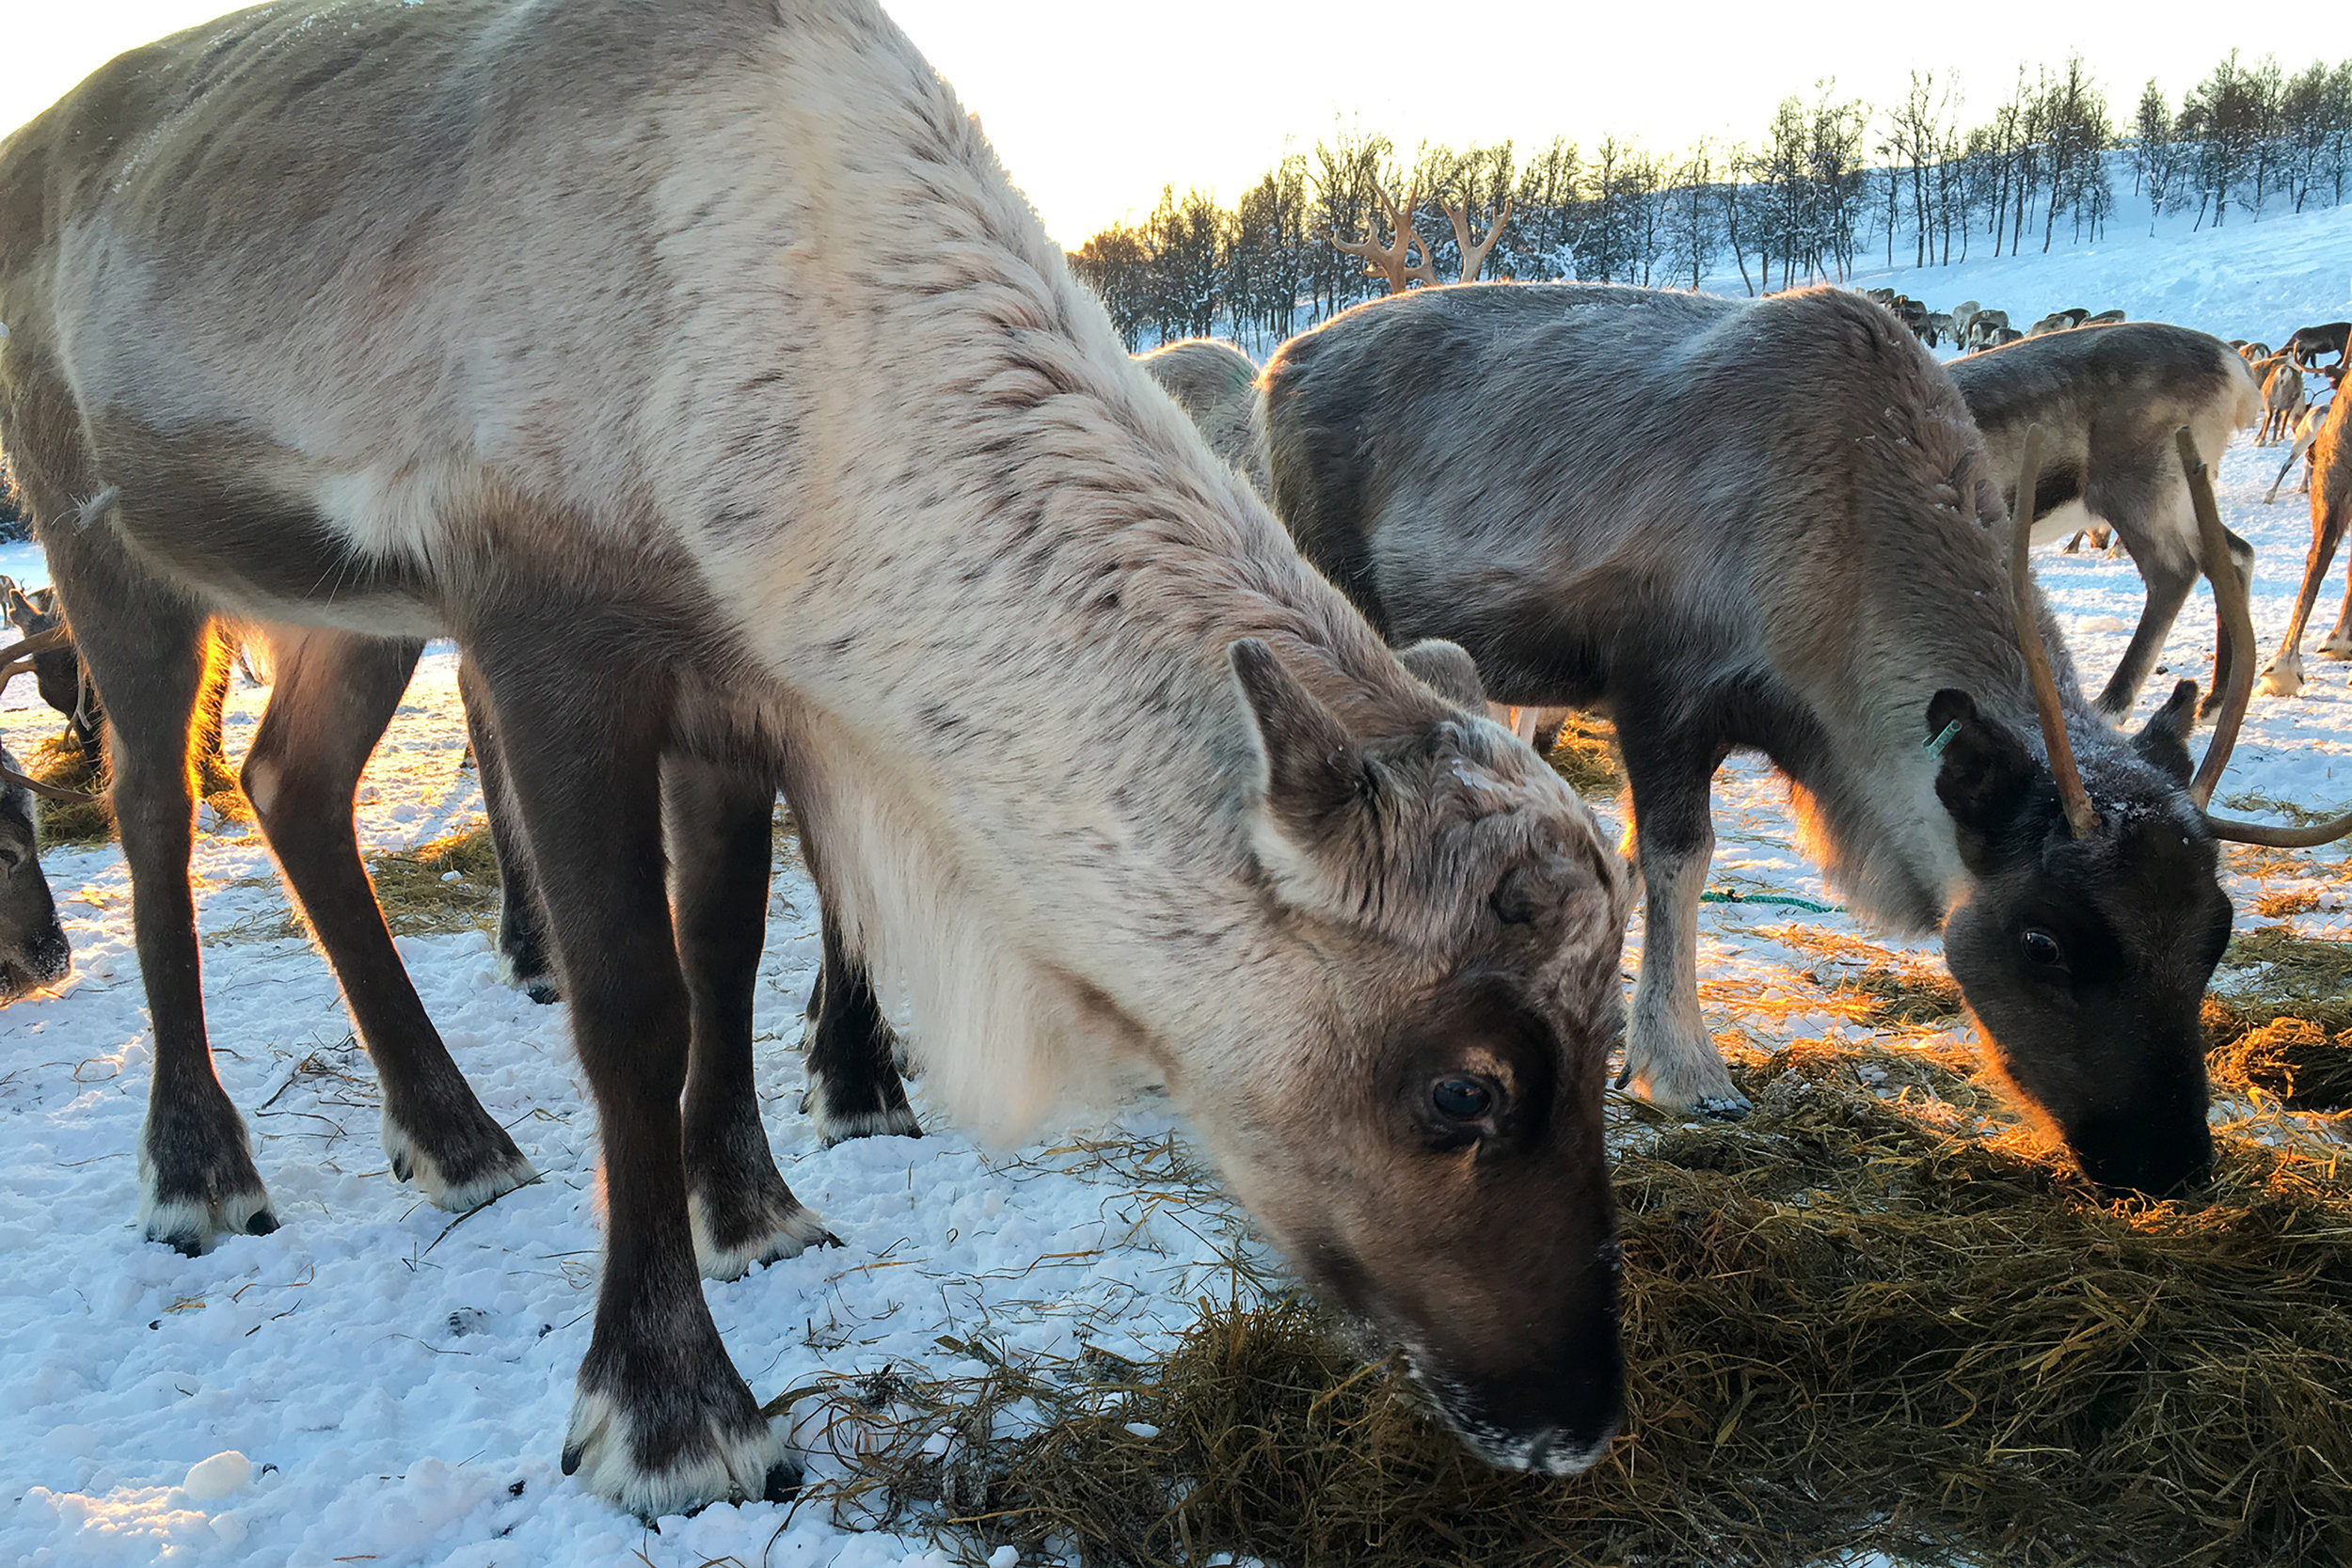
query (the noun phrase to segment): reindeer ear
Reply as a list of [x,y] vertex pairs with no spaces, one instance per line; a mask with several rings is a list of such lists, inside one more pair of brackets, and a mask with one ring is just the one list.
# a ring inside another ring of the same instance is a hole
[[1955,820],[1963,859],[1973,865],[2031,798],[2037,768],[2032,756],[2005,726],[1980,712],[1966,692],[1948,689],[1937,691],[1927,711],[1927,745],[1941,748],[1941,764],[1936,780],[1936,794]]
[[1422,640],[1397,651],[1397,657],[1406,670],[1441,697],[1477,712],[1485,711],[1486,696],[1474,664],[1467,651],[1453,641],[1434,638]]
[[2169,701],[2133,738],[2132,745],[2140,757],[2184,785],[2189,783],[2195,770],[2187,744],[2199,694],[2199,685],[2191,679],[2178,682]]
[[30,602],[18,587],[11,581],[6,587],[6,612],[9,622],[24,630],[25,621],[37,615]]
[[1365,878],[1377,876],[1377,855],[1369,858],[1364,830],[1380,785],[1366,757],[1335,716],[1286,669],[1263,641],[1245,639],[1231,645],[1229,658],[1249,715],[1263,770],[1250,813],[1249,840],[1260,864],[1283,901],[1324,917],[1345,918],[1361,911]]

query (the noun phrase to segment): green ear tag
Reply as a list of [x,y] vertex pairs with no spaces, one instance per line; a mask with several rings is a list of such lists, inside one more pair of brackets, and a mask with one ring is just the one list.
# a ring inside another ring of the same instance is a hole
[[1940,757],[1962,726],[1957,720],[1947,723],[1941,732],[1924,743],[1923,751],[1931,757]]

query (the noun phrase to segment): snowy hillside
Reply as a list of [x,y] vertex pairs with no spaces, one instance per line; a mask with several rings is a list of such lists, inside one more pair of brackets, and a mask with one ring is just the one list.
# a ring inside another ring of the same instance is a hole
[[[400,938],[402,951],[456,1059],[546,1179],[463,1219],[429,1208],[387,1171],[376,1139],[376,1088],[320,956],[295,934],[258,836],[234,829],[203,836],[196,859],[210,1019],[223,1079],[251,1125],[283,1227],[189,1260],[136,1234],[134,1148],[149,1082],[150,1048],[121,857],[114,847],[52,850],[44,859],[76,951],[71,978],[0,1013],[0,1560],[56,1568],[144,1562],[694,1568],[716,1560],[811,1568],[947,1561],[920,1539],[858,1531],[827,1505],[715,1507],[651,1531],[557,1473],[557,1455],[594,1299],[598,1243],[598,1149],[561,1006],[540,1007],[500,984],[481,932]],[[758,999],[765,1121],[787,1179],[844,1242],[706,1291],[737,1364],[763,1401],[827,1373],[951,1373],[977,1366],[939,1341],[984,1336],[1014,1352],[1150,1354],[1193,1320],[1196,1298],[1234,1289],[1233,1258],[1251,1255],[1231,1207],[1200,1181],[1165,1103],[1147,1098],[1098,1124],[1003,1155],[982,1152],[915,1099],[931,1134],[818,1148],[800,1113],[799,1018],[818,954],[811,884],[792,866],[776,882]],[[1970,295],[2020,318],[2073,303],[2277,341],[2297,323],[2343,314],[2352,278],[2352,210],[2146,240],[2126,233],[2095,249],[1864,277],[1948,305]],[[1847,1030],[1821,987],[1822,955],[1861,938],[1797,853],[1784,792],[1754,761],[1735,760],[1719,784],[1716,883],[1750,899],[1706,905],[1701,958],[1711,1024],[1737,1045]],[[449,654],[427,657],[361,792],[364,848],[406,847],[481,822]],[[2352,692],[2342,667],[2312,660],[2312,689],[2297,701],[2257,700],[2222,800],[2258,796],[2336,811],[2352,800]],[[2309,524],[2299,497],[2260,504],[2279,458],[2240,440],[2220,472],[2224,518],[2259,549],[2254,615],[2265,654],[2276,646],[2296,584]],[[2141,603],[2130,562],[2042,551],[2036,563],[2085,671],[2111,669]],[[2175,627],[2165,665],[2202,679],[2213,657],[2212,605],[2201,593]],[[0,736],[20,754],[57,727],[23,680],[0,706]],[[2229,880],[2244,930],[2256,895],[2295,885],[2275,858]],[[2332,883],[2317,884],[2316,907],[2290,919],[2307,936],[2352,936]],[[266,693],[242,689],[233,697],[228,749],[241,753]],[[2274,1106],[2231,1106],[2293,1138],[2329,1133]],[[1799,999],[1784,1008],[1738,1011],[1740,995]],[[818,1453],[811,1476],[838,1477],[842,1462]]]

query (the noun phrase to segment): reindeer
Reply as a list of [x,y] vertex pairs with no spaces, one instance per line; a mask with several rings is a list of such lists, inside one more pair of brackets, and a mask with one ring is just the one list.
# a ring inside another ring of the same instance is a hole
[[2305,461],[2305,474],[2297,493],[2309,494],[2312,487],[2311,451],[2318,430],[2327,419],[2334,395],[2340,392],[2344,368],[2340,365],[2316,372],[2329,383],[2329,395],[2327,400],[2308,405],[2297,420],[2289,453],[2265,495],[2265,505],[2274,504],[2280,483],[2298,459]]
[[2249,367],[2256,379],[2262,383],[2264,410],[2256,441],[2257,447],[2273,445],[2287,437],[2308,404],[2303,372],[2288,354],[2282,353]]
[[2336,355],[2338,369],[2345,364],[2347,339],[2352,337],[2352,321],[2300,327],[2291,337],[2284,351],[2300,368],[2317,370],[2315,361],[2319,355],[2330,353]]
[[[32,801],[35,794],[63,794],[26,777],[12,755],[0,745],[0,1004],[63,978],[71,967],[71,947],[57,918],[54,899],[38,858],[39,844]],[[31,638],[0,657],[0,687],[30,669],[43,648],[27,646],[40,640]]]
[[[95,770],[101,766],[105,710],[69,636],[34,657],[33,671],[41,700],[67,719],[67,738],[86,768]],[[236,662],[258,686],[250,640],[224,639],[224,659],[215,674],[209,674],[200,701],[194,742],[200,778],[224,779],[232,775],[224,752],[228,663],[225,656],[233,651]],[[0,578],[0,595],[8,622],[29,640],[66,625],[53,586],[24,592],[14,582]]]
[[[2296,696],[2306,685],[2299,647],[2305,626],[2347,526],[2352,524],[2352,399],[2339,393],[2329,404],[2310,445],[2312,457],[2310,491],[2312,536],[2303,578],[2280,650],[2261,673],[2260,690],[2266,695]],[[2317,648],[2322,657],[2339,660],[2352,658],[2352,584],[2348,584],[2345,603],[2334,628]]]
[[[1470,1448],[1494,1463],[1565,1474],[1593,1462],[1621,1410],[1614,1232],[1600,1109],[1628,881],[1589,813],[1528,750],[1409,673],[1136,367],[940,77],[868,0],[678,3],[332,0],[233,14],[122,57],[0,144],[0,434],[109,719],[115,799],[157,1042],[141,1180],[148,1233],[199,1245],[271,1216],[242,1123],[208,1066],[188,884],[187,732],[215,619],[262,623],[281,657],[246,787],[298,897],[341,884],[356,931],[366,882],[315,859],[343,842],[338,792],[383,725],[420,640],[453,636],[471,662],[599,1117],[607,1263],[563,1459],[594,1490],[649,1515],[788,1487],[792,1467],[717,1335],[687,1244],[698,1205],[726,1200],[694,1164],[703,982],[727,969],[701,939],[738,928],[689,889],[673,916],[663,829],[713,832],[671,789],[677,763],[718,768],[722,789],[782,782],[848,951],[907,1006],[908,1040],[952,1115],[1000,1139],[1138,1070],[1166,1081],[1242,1201],[1309,1281],[1391,1339]],[[489,1186],[525,1179],[424,1029],[377,1059],[396,1143],[480,1159]],[[1142,711],[1152,746],[1082,745]],[[798,1206],[775,1253],[822,1237]]]
[[[1444,636],[1467,648],[1494,700],[1604,708],[1613,716],[1629,780],[1648,914],[1621,1080],[1662,1105],[1727,1117],[1747,1108],[1713,1049],[1696,1002],[1695,920],[1712,844],[1708,784],[1730,750],[1760,750],[1788,774],[1810,848],[1860,913],[1906,930],[1942,928],[1947,958],[2002,1072],[2061,1132],[2087,1176],[2110,1185],[2169,1191],[2209,1162],[2201,998],[2232,921],[2217,871],[2218,840],[2302,841],[2296,833],[2205,815],[2253,678],[2243,581],[2210,507],[2199,508],[2201,557],[2233,610],[2229,687],[2213,746],[2193,776],[2185,744],[2197,687],[2185,681],[2137,736],[2125,737],[2086,698],[2031,581],[1982,438],[1953,380],[1889,314],[1851,294],[1823,289],[1751,301],[1603,286],[1471,286],[1367,304],[1284,344],[1261,377],[1275,503],[1306,554],[1392,639]],[[1711,437],[1660,465],[1656,434],[1705,424]],[[2041,483],[2032,453],[2017,480],[2026,495]]]
[[1165,390],[1200,432],[1211,451],[1232,466],[1262,497],[1267,486],[1263,456],[1254,421],[1256,364],[1236,346],[1219,340],[1200,339],[1177,341],[1137,356],[1138,365]]
[[[2147,591],[2143,611],[2124,654],[2094,705],[2110,721],[2128,714],[2200,573],[2200,546],[2188,485],[2172,455],[2173,431],[2189,425],[2203,461],[2217,466],[2233,434],[2257,419],[2262,402],[2247,368],[2219,341],[2190,329],[2146,322],[2074,329],[2017,342],[1953,362],[1947,369],[1984,439],[1992,474],[2011,512],[2024,510],[2016,489],[2026,433],[2037,425],[2045,433],[2047,456],[2031,499],[2031,527],[2035,543],[2057,541],[2086,528],[2108,527],[2140,572]],[[2240,571],[2250,575],[2254,552],[2233,533],[2230,546]]]

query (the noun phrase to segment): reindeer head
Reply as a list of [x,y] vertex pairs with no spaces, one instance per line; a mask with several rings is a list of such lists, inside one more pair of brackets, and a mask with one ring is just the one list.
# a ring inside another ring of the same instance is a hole
[[[1603,1060],[1620,1022],[1619,962],[1629,880],[1590,814],[1524,743],[1417,685],[1341,714],[1315,696],[1263,641],[1234,643],[1231,662],[1256,744],[1248,828],[1276,928],[1311,957],[1314,1025],[1300,1037],[1233,1053],[1235,1071],[1216,1087],[1229,1110],[1219,1155],[1232,1185],[1312,1285],[1408,1353],[1415,1374],[1472,1449],[1496,1464],[1569,1474],[1597,1457],[1620,1416],[1623,1369],[1616,1333],[1617,1251],[1602,1124]],[[1408,662],[1468,705],[1482,702],[1466,655],[1423,647]]]
[[61,978],[70,967],[70,947],[57,919],[52,895],[38,861],[31,792],[15,779],[14,759],[0,747],[0,1002]]
[[[37,688],[43,702],[73,721],[78,735],[94,707],[81,658],[70,641],[40,650],[32,660]],[[27,594],[10,580],[0,593],[9,623],[28,641],[65,625],[53,587],[37,589]]]
[[[2280,829],[2215,817],[2204,809],[2225,767],[2251,690],[2255,649],[2246,586],[2231,560],[2206,469],[2184,430],[2179,440],[2200,529],[2202,561],[2222,609],[2230,682],[2204,760],[2192,771],[2187,743],[2199,690],[2188,681],[2128,744],[2102,744],[2079,773],[2058,691],[2040,642],[2022,526],[2011,534],[2012,607],[2044,740],[2046,765],[1963,691],[1938,691],[1927,710],[1928,732],[1944,745],[1935,790],[1951,816],[1972,887],[1947,916],[1946,956],[2005,1073],[2028,1101],[2056,1123],[2087,1177],[2106,1185],[2164,1194],[2197,1177],[2211,1164],[2201,1001],[2230,935],[2231,909],[2218,881],[2218,840],[2312,846],[2352,832],[2352,816],[2313,829]],[[2019,494],[2035,476],[2040,432],[2028,432]]]

